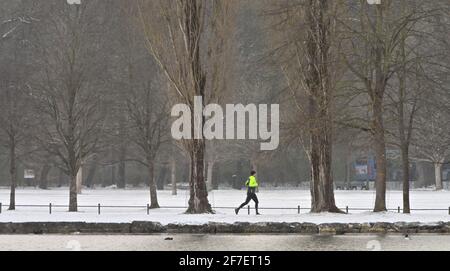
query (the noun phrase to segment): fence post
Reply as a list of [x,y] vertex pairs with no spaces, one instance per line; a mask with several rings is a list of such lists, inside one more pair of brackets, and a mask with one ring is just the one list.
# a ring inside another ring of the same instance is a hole
[[250,215],[250,206],[248,206],[248,215]]
[[[2,203],[0,201],[0,215],[2,212]],[[449,207],[449,211],[450,213],[450,209]]]
[[49,203],[49,214],[52,214],[52,203]]
[[301,208],[299,204],[298,206],[298,214],[302,213],[301,212]]
[[98,207],[98,215],[102,214],[101,213],[101,205],[99,202]]
[[[0,214],[1,212],[1,202],[0,204]],[[450,214],[450,206],[449,208],[449,216]]]
[[401,207],[398,207],[398,213],[401,213]]
[[346,206],[346,214],[349,214],[349,208],[350,207]]
[[151,205],[147,204],[147,215],[149,215],[150,206]]

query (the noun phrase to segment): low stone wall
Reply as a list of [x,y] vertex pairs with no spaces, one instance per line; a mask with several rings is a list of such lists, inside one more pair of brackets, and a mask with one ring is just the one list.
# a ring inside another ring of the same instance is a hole
[[98,223],[76,222],[36,222],[14,223],[0,223],[0,234],[72,234],[76,233],[85,234],[142,234],[165,233],[215,234],[255,234],[259,233],[270,234],[333,234],[337,235],[350,234],[374,234],[395,233],[399,234],[412,233],[421,233],[450,234],[450,222],[442,222],[430,224],[416,223],[355,223],[343,224],[339,223],[323,224],[301,223],[253,223],[239,222],[232,224],[211,222],[207,224],[199,225],[172,224],[164,225],[155,222],[142,221],[136,221],[129,223]]

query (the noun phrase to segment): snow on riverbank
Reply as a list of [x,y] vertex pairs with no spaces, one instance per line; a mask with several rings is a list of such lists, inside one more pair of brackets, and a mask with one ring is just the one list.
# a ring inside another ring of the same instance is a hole
[[[308,214],[306,210],[302,210],[302,214],[297,215],[297,205],[307,209],[310,204],[310,195],[308,190],[263,190],[258,194],[261,208],[274,207],[293,208],[289,210],[280,210],[262,209],[263,216],[255,216],[252,208],[252,215],[248,216],[246,208],[237,217],[232,209],[216,209],[216,215],[183,215],[184,209],[169,209],[163,208],[168,206],[187,207],[188,191],[182,189],[177,196],[172,196],[169,191],[159,191],[158,198],[162,209],[151,210],[148,216],[145,207],[148,202],[149,192],[145,190],[110,190],[106,189],[86,190],[79,197],[79,206],[95,206],[99,203],[103,206],[142,206],[142,208],[102,208],[99,216],[96,208],[81,208],[79,213],[68,213],[66,208],[53,208],[51,215],[47,207],[18,207],[16,211],[7,211],[5,206],[9,201],[9,189],[0,189],[0,201],[3,205],[0,217],[0,222],[20,222],[37,221],[41,222],[56,221],[113,222],[152,221],[159,222],[163,224],[175,223],[190,224],[201,224],[209,222],[309,222],[318,224],[323,223],[353,223],[376,222],[416,222],[431,223],[443,221],[450,222],[450,216],[448,210],[450,203],[450,191],[411,191],[411,208],[422,209],[443,209],[439,211],[415,211],[410,215],[399,214],[395,212],[376,214],[366,211],[355,211],[351,210],[349,215],[331,214]],[[17,189],[17,205],[67,205],[68,201],[68,191],[64,189],[47,190]],[[336,191],[336,202],[340,208],[372,208],[375,200],[375,195],[373,191]],[[221,190],[210,193],[209,198],[213,207],[236,207],[245,199],[245,191],[227,190]],[[400,191],[387,191],[387,204],[389,209],[395,209],[402,204],[402,195]]]

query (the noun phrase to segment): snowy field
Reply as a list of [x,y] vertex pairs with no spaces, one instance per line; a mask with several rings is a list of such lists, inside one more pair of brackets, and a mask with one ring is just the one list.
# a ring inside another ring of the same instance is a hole
[[[48,207],[17,207],[17,211],[7,211],[5,206],[9,201],[9,190],[3,187],[0,191],[0,201],[3,205],[0,215],[0,222],[57,221],[112,222],[149,221],[161,222],[163,224],[175,223],[190,224],[201,224],[209,222],[309,222],[313,223],[388,222],[417,222],[430,223],[450,220],[448,209],[450,205],[450,191],[411,191],[412,208],[421,209],[443,209],[439,211],[415,211],[410,215],[399,214],[395,211],[381,214],[375,214],[368,211],[362,211],[350,210],[350,214],[346,215],[330,214],[309,214],[307,210],[302,210],[301,215],[297,214],[297,205],[307,209],[310,204],[310,195],[308,190],[263,190],[258,194],[262,216],[255,216],[253,208],[250,217],[247,213],[247,209],[243,210],[236,216],[233,209],[216,209],[216,215],[183,215],[188,199],[188,191],[180,190],[178,196],[172,196],[169,191],[158,191],[158,198],[162,209],[152,210],[147,216],[146,207],[150,193],[146,190],[122,190],[106,189],[86,190],[78,197],[79,206],[95,206],[93,207],[81,207],[78,213],[67,213],[67,207],[53,207],[51,215]],[[68,205],[68,189],[45,190],[31,189],[18,189],[16,197],[19,205]],[[336,191],[337,206],[345,210],[346,205],[352,208],[372,208],[375,200],[375,193],[371,191]],[[224,190],[210,192],[209,199],[213,207],[236,207],[245,199],[245,191]],[[387,198],[388,208],[396,210],[401,205],[402,195],[400,191],[387,191]],[[95,207],[99,203],[103,206],[139,206],[135,208],[106,208],[102,207],[100,216]],[[280,208],[293,208],[289,210],[277,210],[264,208]],[[178,210],[164,207],[184,207]]]

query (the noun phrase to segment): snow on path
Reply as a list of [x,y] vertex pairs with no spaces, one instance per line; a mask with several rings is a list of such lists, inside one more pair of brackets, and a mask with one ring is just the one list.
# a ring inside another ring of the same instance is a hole
[[[415,211],[410,215],[399,214],[395,212],[376,214],[366,211],[351,211],[350,215],[328,214],[310,214],[304,209],[299,216],[296,209],[299,204],[303,208],[308,208],[310,204],[310,195],[308,190],[263,190],[258,194],[261,208],[270,207],[283,207],[293,208],[289,210],[262,210],[263,216],[255,216],[252,208],[252,215],[248,216],[245,208],[237,217],[232,209],[216,209],[216,215],[183,215],[184,209],[165,209],[151,210],[148,216],[145,207],[148,202],[149,194],[147,190],[120,190],[98,189],[95,190],[85,190],[78,198],[79,206],[95,206],[99,203],[104,206],[108,205],[121,206],[142,206],[142,208],[102,208],[100,216],[97,212],[97,208],[81,208],[79,213],[68,213],[67,208],[53,208],[51,215],[46,207],[35,208],[27,207],[18,207],[16,211],[7,211],[4,205],[0,217],[0,222],[20,222],[37,221],[42,222],[57,221],[113,222],[150,221],[159,222],[163,224],[175,223],[190,224],[201,224],[209,222],[224,222],[228,223],[241,222],[300,222],[323,223],[404,222],[416,222],[431,223],[450,220],[448,209],[450,205],[450,191],[411,191],[412,208],[423,209],[444,209],[440,211]],[[17,189],[17,205],[48,205],[51,201],[52,205],[66,205],[68,201],[68,189],[40,190],[36,189]],[[336,191],[336,204],[344,210],[347,205],[351,208],[372,208],[375,200],[375,195],[373,191]],[[245,191],[227,190],[221,190],[210,193],[209,199],[213,207],[236,207],[245,199]],[[158,191],[158,198],[161,207],[171,206],[186,207],[188,199],[188,191],[180,190],[178,196],[172,196],[169,191]],[[387,204],[389,209],[395,209],[402,204],[402,193],[398,191],[387,191]],[[9,189],[0,189],[0,202],[6,205],[9,200]]]

